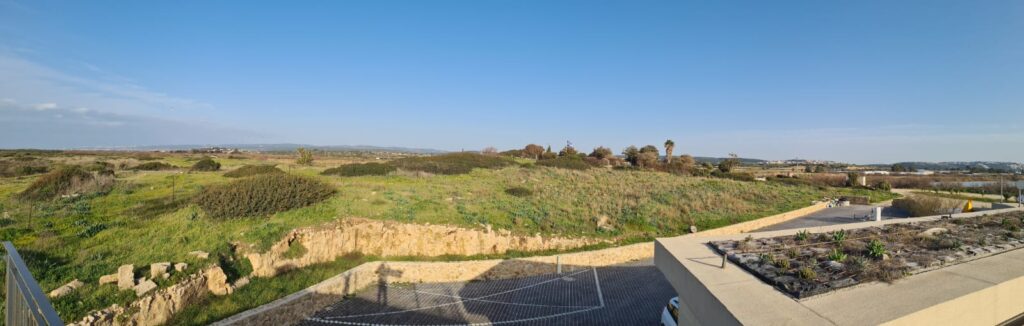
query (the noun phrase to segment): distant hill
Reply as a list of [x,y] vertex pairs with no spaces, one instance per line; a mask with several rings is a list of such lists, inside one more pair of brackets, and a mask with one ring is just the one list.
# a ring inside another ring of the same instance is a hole
[[[894,163],[899,165],[909,166],[917,170],[930,170],[934,171],[945,170],[982,170],[1001,171],[1020,172],[1024,171],[1024,164],[1012,162],[971,161],[967,162],[904,162]],[[875,164],[870,166],[875,166],[888,169],[892,164]]]
[[[694,160],[700,163],[705,163],[705,162],[713,164],[717,164],[729,158],[725,157],[694,157]],[[758,159],[750,158],[739,158],[741,164],[764,164],[768,162],[767,160]]]
[[207,144],[203,145],[165,145],[141,146],[118,148],[90,148],[94,149],[135,150],[149,151],[156,150],[184,150],[215,147],[226,148],[236,148],[242,150],[264,152],[287,151],[293,151],[301,147],[305,148],[325,151],[344,152],[394,152],[424,154],[428,154],[445,153],[445,151],[435,149],[396,147],[391,147],[360,145],[337,145],[321,146],[301,144],[280,143],[282,144],[221,144],[211,145]]

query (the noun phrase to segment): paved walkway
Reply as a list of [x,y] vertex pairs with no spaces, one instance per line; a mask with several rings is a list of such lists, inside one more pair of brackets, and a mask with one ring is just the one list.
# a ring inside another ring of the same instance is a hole
[[[823,210],[798,218],[785,222],[769,226],[755,231],[770,231],[792,229],[798,229],[848,223],[862,222],[874,219],[873,211],[876,206],[870,205],[850,205],[852,206],[827,208]],[[884,219],[903,218],[908,217],[907,213],[889,206],[883,206],[882,217]]]
[[410,284],[391,284],[369,289],[329,307],[304,321],[302,325],[658,325],[662,308],[676,293],[659,271],[648,262],[643,264],[573,269],[567,266],[562,275],[553,274],[514,279],[470,282]]

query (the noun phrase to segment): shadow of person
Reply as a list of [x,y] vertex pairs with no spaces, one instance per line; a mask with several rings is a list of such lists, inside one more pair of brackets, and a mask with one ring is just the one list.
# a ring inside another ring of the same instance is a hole
[[400,277],[403,273],[399,270],[395,270],[388,267],[387,263],[382,263],[376,271],[378,276],[377,289],[377,303],[384,305],[388,305],[388,277]]

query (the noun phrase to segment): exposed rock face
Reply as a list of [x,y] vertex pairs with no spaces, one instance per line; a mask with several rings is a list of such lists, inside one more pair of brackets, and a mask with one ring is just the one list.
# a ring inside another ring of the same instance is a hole
[[48,294],[50,298],[55,298],[63,296],[71,293],[75,290],[79,288],[85,284],[77,279],[74,280],[52,291]]
[[[353,218],[348,218],[320,228],[306,228],[294,230],[265,253],[249,253],[245,255],[253,265],[253,276],[264,277],[274,276],[281,271],[333,260],[348,253],[359,253],[382,256],[420,256],[502,254],[510,250],[525,251],[538,251],[556,249],[570,249],[598,243],[597,239],[513,235],[509,231],[476,230],[440,225],[422,225]],[[289,259],[283,256],[296,241],[308,250],[303,256]]]
[[124,265],[119,267],[117,273],[117,282],[119,289],[124,290],[133,288],[135,286],[134,269],[134,265]]

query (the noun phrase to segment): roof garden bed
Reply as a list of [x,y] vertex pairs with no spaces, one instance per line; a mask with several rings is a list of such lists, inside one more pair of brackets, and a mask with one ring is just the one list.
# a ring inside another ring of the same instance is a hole
[[962,218],[948,218],[936,221],[890,224],[882,226],[822,233],[812,233],[801,231],[794,235],[757,239],[750,237],[740,240],[713,241],[708,244],[720,254],[727,255],[728,259],[779,290],[795,298],[800,299],[859,284],[880,281],[890,282],[903,277],[1024,247],[1024,233],[1022,229],[1024,211],[1004,214]]

